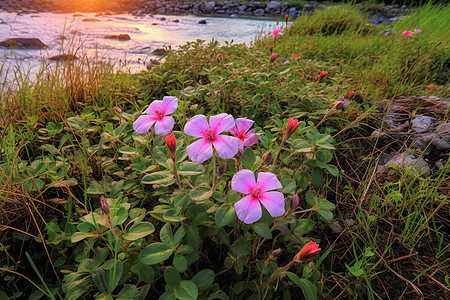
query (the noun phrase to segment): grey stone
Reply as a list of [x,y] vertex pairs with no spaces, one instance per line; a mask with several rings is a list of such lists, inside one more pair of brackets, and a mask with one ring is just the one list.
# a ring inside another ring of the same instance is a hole
[[432,117],[421,115],[417,115],[411,122],[411,130],[414,132],[418,133],[425,132],[430,129],[431,129],[435,126],[434,122],[436,119]]
[[13,48],[34,49],[44,49],[48,47],[48,46],[43,43],[40,39],[36,38],[11,38],[0,42],[0,46],[2,47]]
[[450,123],[448,123],[442,124],[442,123],[437,126],[435,130],[437,135],[435,139],[434,139],[432,143],[437,149],[442,150],[449,150],[450,148]]
[[425,176],[429,176],[431,172],[430,167],[426,161],[421,157],[417,158],[415,155],[408,152],[404,152],[392,158],[385,166],[385,167],[389,167],[393,165],[398,165],[399,168],[404,169],[410,169],[412,168],[417,174]]
[[215,1],[209,1],[211,2],[206,2],[205,5],[205,9],[204,7],[205,13],[209,13],[210,14],[215,12],[214,8],[216,5]]
[[271,1],[271,2],[267,4],[266,8],[274,10],[280,10],[281,8],[281,3],[276,1]]
[[263,16],[265,14],[265,10],[261,8],[259,8],[260,9],[256,9],[254,12],[254,15],[257,16]]
[[199,24],[207,24],[206,20],[203,19],[203,20],[198,21]]

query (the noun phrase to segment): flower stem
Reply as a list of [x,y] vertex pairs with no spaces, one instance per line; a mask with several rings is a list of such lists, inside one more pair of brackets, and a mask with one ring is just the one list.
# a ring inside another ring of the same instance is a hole
[[213,170],[212,187],[213,192],[215,189],[216,184],[215,180],[216,172],[216,163],[215,150],[213,153]]
[[283,146],[287,139],[287,135],[286,133],[283,137],[282,141],[278,150],[275,155],[273,162],[273,164],[272,169],[275,170],[275,164],[277,160]]
[[174,173],[178,186],[182,192],[183,189],[178,172],[176,164],[176,160],[175,158],[171,159],[173,160]]

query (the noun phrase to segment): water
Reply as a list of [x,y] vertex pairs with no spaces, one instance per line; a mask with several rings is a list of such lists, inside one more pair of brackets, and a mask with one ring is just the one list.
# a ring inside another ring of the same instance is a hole
[[[136,16],[128,14],[95,16],[91,13],[85,13],[80,16],[72,14],[39,13],[33,14],[23,14],[0,12],[0,41],[15,37],[33,37],[38,38],[49,47],[44,50],[7,49],[0,47],[0,58],[4,64],[3,77],[8,66],[20,65],[20,68],[31,70],[30,74],[35,74],[41,64],[47,64],[49,57],[67,52],[82,46],[78,52],[98,61],[108,61],[134,72],[144,69],[148,61],[154,57],[151,52],[155,49],[170,45],[174,48],[187,42],[199,39],[210,41],[214,39],[222,43],[233,39],[235,43],[249,43],[262,32],[266,34],[277,25],[275,21],[248,19],[186,16],[162,16],[154,15]],[[107,35],[118,35],[129,34],[132,40],[124,41],[104,38]],[[83,18],[96,18],[99,22],[83,22]],[[199,20],[205,19],[208,24],[198,24]]]

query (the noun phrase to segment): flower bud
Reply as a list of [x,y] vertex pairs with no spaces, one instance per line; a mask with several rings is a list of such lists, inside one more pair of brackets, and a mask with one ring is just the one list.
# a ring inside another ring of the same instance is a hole
[[297,262],[304,261],[316,255],[320,252],[321,248],[319,248],[319,244],[316,243],[312,241],[310,242],[308,242],[297,254],[294,259]]
[[262,157],[261,167],[265,167],[271,163],[272,159],[272,153],[273,152],[269,151],[265,153],[264,153]]
[[227,168],[227,164],[228,163],[224,162],[220,164],[218,170],[218,176],[221,178],[224,174]]
[[176,152],[176,139],[173,133],[171,133],[167,135],[165,139],[167,145],[169,149],[170,155],[173,160],[175,160]]
[[288,139],[297,128],[299,126],[300,122],[296,119],[294,119],[290,117],[288,123],[286,133],[286,139]]
[[106,215],[110,215],[109,211],[109,207],[106,199],[104,196],[101,196],[100,199],[100,203],[102,212]]
[[121,114],[122,112],[122,110],[118,107],[116,106],[113,108],[114,110],[117,114]]
[[299,204],[299,198],[298,194],[294,194],[292,197],[290,205],[290,209],[291,211],[295,211]]
[[320,77],[322,78],[326,76],[328,73],[327,71],[322,70],[320,73]]
[[352,98],[355,93],[354,91],[349,91],[349,98]]
[[273,46],[270,46],[269,49],[269,50],[272,55],[273,51]]
[[284,17],[286,21],[289,17],[289,16],[287,13]]
[[283,250],[280,248],[279,248],[275,250],[270,254],[269,259],[271,260],[275,260],[282,254]]
[[277,58],[277,54],[273,53],[270,58],[272,62]]

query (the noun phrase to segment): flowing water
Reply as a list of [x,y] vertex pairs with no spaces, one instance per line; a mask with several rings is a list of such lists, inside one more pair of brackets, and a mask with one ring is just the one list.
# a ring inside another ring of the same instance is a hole
[[[249,43],[259,34],[266,33],[277,25],[275,21],[267,20],[186,16],[161,16],[153,15],[138,16],[127,14],[94,16],[94,14],[61,14],[47,13],[23,14],[0,12],[0,41],[15,37],[31,37],[38,38],[49,47],[43,50],[7,49],[0,46],[0,60],[4,66],[0,69],[1,77],[10,72],[11,68],[20,68],[34,75],[41,65],[54,64],[47,59],[55,55],[77,51],[96,61],[108,61],[134,72],[144,69],[150,59],[155,58],[151,51],[169,45],[174,48],[187,42],[201,39],[208,42],[214,39],[222,43],[233,39],[235,43]],[[132,39],[125,41],[120,41],[116,39],[105,38],[106,35],[128,34]],[[96,18],[96,22],[84,22],[84,18]],[[206,24],[199,24],[199,20],[206,20]]]

